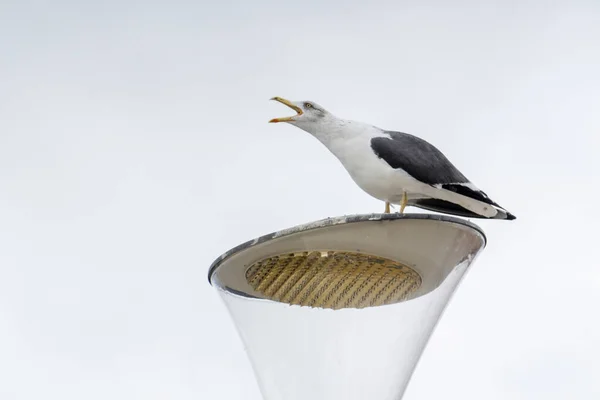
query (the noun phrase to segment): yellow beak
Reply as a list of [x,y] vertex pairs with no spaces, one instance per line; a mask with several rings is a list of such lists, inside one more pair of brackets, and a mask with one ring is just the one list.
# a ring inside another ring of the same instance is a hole
[[288,100],[284,99],[280,97],[274,97],[270,100],[274,100],[279,102],[291,108],[295,111],[296,111],[297,115],[289,117],[275,118],[270,120],[269,123],[285,122],[289,121],[293,121],[293,117],[298,116],[303,114],[303,113],[302,109],[293,104]]

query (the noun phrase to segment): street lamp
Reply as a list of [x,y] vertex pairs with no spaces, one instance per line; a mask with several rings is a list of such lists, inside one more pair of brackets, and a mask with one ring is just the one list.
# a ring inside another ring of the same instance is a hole
[[218,290],[227,307],[245,346],[264,400],[397,400],[401,399],[416,365],[438,320],[467,270],[486,243],[485,235],[479,227],[462,219],[438,215],[420,214],[370,214],[331,218],[276,232],[237,246],[217,259],[210,268],[209,280]]

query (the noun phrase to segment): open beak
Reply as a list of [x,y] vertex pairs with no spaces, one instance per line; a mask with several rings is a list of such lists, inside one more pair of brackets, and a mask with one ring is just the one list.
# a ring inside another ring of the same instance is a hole
[[274,97],[270,100],[274,100],[279,102],[291,108],[295,111],[296,111],[297,115],[288,117],[276,118],[270,120],[269,123],[286,122],[293,121],[294,117],[302,115],[303,113],[302,109],[293,104],[288,100],[284,99],[280,97]]

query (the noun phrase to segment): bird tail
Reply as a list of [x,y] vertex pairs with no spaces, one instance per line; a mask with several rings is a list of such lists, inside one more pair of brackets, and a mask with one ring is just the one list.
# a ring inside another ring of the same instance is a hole
[[443,200],[431,198],[425,198],[412,200],[409,204],[426,210],[470,218],[490,219],[513,220],[517,217],[505,210],[499,207],[494,207],[498,212],[492,217],[486,217],[473,212],[457,204]]

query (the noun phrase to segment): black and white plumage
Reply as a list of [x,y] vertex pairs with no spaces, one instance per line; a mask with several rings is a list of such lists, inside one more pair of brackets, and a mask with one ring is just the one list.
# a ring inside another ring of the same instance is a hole
[[384,130],[365,123],[338,118],[315,103],[307,101],[293,102],[277,97],[274,99],[294,109],[298,115],[290,117],[273,119],[269,122],[287,122],[309,132],[325,145],[341,162],[357,185],[370,195],[386,203],[386,212],[389,212],[389,204],[399,204],[402,213],[406,204],[438,212],[474,218],[485,218],[513,220],[514,216],[492,200],[464,176],[446,157],[441,151],[427,141],[406,133]]
[[[486,193],[476,187],[448,160],[442,152],[428,142],[413,135],[401,132],[389,131],[383,132],[390,137],[374,137],[371,141],[371,147],[375,154],[395,169],[402,169],[415,179],[441,190],[449,191],[493,206],[497,212],[493,218],[514,220],[515,217],[489,198]],[[426,209],[468,217],[482,218],[484,217],[457,204],[445,200],[433,198],[422,198],[413,200],[410,204]]]

